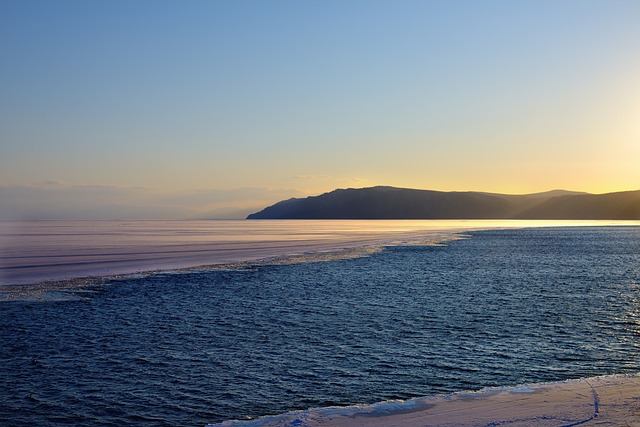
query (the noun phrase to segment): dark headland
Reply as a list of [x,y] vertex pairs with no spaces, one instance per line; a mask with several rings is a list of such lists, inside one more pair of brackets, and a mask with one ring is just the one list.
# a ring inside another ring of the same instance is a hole
[[247,217],[247,219],[564,219],[587,220],[640,220],[640,190],[602,194],[592,194],[557,190],[541,193],[522,195],[512,195],[475,192],[446,192],[378,186],[369,188],[353,189],[338,189],[321,195],[302,198],[293,198],[279,202]]

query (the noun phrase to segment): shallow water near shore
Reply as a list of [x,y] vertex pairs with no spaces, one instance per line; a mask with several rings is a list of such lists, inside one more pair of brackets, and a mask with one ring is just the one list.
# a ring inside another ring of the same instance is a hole
[[244,419],[316,407],[355,405],[493,387],[635,372],[640,355],[640,227],[573,227],[569,228],[511,229],[464,232],[466,237],[440,246],[393,246],[360,258],[288,264],[245,265],[235,269],[163,273],[107,280],[84,287],[74,298],[45,301],[7,301],[0,303],[0,423],[16,425],[124,425],[203,425],[230,419]]

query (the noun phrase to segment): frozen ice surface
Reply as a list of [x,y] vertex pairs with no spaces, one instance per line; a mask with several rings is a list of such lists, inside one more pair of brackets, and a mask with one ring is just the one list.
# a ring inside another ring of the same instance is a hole
[[243,220],[155,221],[136,220],[132,221],[0,221],[0,286],[14,285],[28,285],[84,278],[109,276],[251,262],[294,262],[317,261],[365,255],[383,246],[398,245],[430,245],[444,242],[467,230],[513,227],[531,227],[557,225],[575,225],[577,222],[557,221],[382,220],[269,220],[251,221]]
[[640,397],[640,375],[612,375],[551,383],[534,384],[510,388],[487,388],[477,392],[465,392],[448,395],[418,398],[405,401],[394,401],[338,408],[320,408],[263,417],[253,420],[236,421],[231,420],[216,424],[210,424],[206,427],[413,427],[423,426],[440,427],[469,427],[492,426],[528,427],[532,426],[547,427],[569,427],[586,424],[597,419],[600,425],[614,426],[621,425],[638,425],[640,419],[638,401]]
[[454,225],[425,226],[423,222],[405,221],[96,221],[0,221],[0,285],[30,284],[78,278],[125,274],[158,270],[167,270],[296,256],[300,257],[312,253],[319,254],[359,247],[386,244],[393,240],[423,239],[428,242],[443,240]]

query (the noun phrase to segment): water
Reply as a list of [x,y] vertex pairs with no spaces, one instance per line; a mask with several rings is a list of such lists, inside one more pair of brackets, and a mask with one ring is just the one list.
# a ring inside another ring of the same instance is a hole
[[316,407],[368,403],[464,390],[640,371],[640,227],[574,227],[568,228],[512,229],[467,232],[468,237],[442,246],[395,246],[362,258],[305,263],[249,266],[227,270],[174,272],[107,281],[47,302],[7,301],[0,303],[0,425],[197,425]]
[[290,261],[292,256],[308,259],[309,255],[339,258],[357,256],[359,251],[402,242],[427,243],[446,240],[454,231],[486,228],[560,225],[619,224],[621,221],[574,221],[430,220],[368,220],[364,221],[312,220],[271,220],[249,221],[236,220],[198,221],[106,221],[102,220],[82,221],[0,221],[0,286],[29,284],[57,281],[55,288],[61,288],[59,282],[88,277],[100,277],[161,270],[178,269],[244,262],[275,262]]

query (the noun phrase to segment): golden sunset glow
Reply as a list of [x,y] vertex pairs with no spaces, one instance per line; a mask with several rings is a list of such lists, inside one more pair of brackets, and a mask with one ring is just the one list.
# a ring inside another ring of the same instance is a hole
[[638,49],[640,9],[637,2],[434,2],[426,1],[317,3],[278,2],[271,4],[220,2],[114,4],[52,2],[33,7],[11,0],[2,6],[2,37],[0,196],[2,217],[35,216],[68,217],[71,210],[93,218],[99,211],[110,217],[235,218],[279,200],[323,193],[334,189],[381,185],[447,191],[478,191],[521,194],[560,189],[600,193],[640,189],[640,60]]

